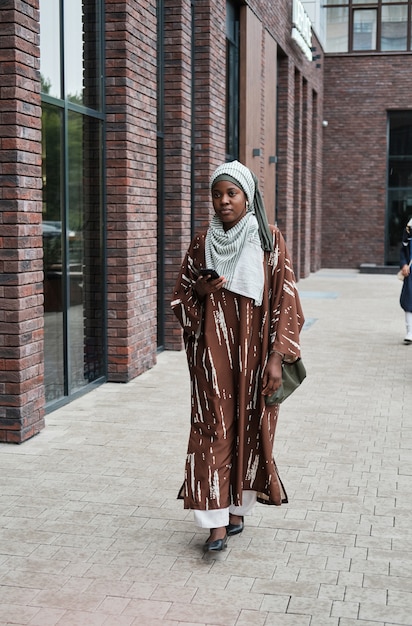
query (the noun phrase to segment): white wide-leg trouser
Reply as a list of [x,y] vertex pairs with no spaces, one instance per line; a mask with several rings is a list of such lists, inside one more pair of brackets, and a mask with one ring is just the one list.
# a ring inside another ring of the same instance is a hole
[[242,506],[232,506],[223,509],[211,510],[194,510],[194,520],[196,525],[201,528],[218,528],[227,526],[229,523],[229,514],[240,516],[250,515],[257,501],[257,492],[255,491],[248,490],[242,492]]

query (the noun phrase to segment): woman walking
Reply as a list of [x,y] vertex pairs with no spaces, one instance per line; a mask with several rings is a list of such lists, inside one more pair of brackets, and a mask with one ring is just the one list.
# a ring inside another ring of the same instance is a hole
[[243,532],[244,516],[250,513],[257,501],[277,505],[288,501],[272,455],[279,405],[265,406],[265,396],[270,395],[282,384],[282,361],[293,361],[300,357],[299,334],[304,321],[290,258],[283,237],[278,229],[268,224],[256,176],[246,167],[237,161],[220,165],[212,176],[210,184],[214,215],[207,231],[195,236],[186,254],[176,284],[172,308],[183,329],[191,382],[191,424],[184,480],[180,496],[184,501],[184,507],[193,510],[196,524],[211,531],[204,547],[205,552],[220,551],[226,547],[227,537]]

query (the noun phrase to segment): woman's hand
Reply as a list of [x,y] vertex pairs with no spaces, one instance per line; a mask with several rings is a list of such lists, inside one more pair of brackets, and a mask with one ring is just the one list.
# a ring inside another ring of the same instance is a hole
[[264,371],[262,383],[262,394],[266,396],[272,395],[282,384],[282,355],[274,351],[269,357]]
[[226,279],[222,276],[216,279],[207,279],[207,277],[199,276],[195,284],[194,285],[194,289],[198,297],[201,301],[205,299],[206,296],[219,290],[225,285]]
[[410,272],[410,266],[407,264],[405,264],[401,269],[403,276],[405,277],[409,276]]

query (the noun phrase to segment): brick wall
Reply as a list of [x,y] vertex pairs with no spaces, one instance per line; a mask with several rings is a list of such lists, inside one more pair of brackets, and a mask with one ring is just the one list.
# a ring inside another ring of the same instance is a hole
[[43,351],[42,239],[41,220],[41,122],[39,56],[39,23],[38,0],[4,0],[0,5],[0,58],[1,74],[0,97],[0,441],[19,443],[38,433],[44,426]]
[[384,264],[385,205],[386,201],[387,160],[387,111],[412,109],[412,54],[392,55],[342,56],[328,56],[325,60],[325,82],[324,117],[329,125],[324,129],[323,176],[322,267],[354,268],[363,263]]
[[106,70],[107,152],[107,248],[108,270],[108,377],[110,381],[126,382],[154,365],[156,358],[156,309],[157,287],[156,259],[157,239],[156,154],[156,1],[152,0],[145,2],[106,0]]

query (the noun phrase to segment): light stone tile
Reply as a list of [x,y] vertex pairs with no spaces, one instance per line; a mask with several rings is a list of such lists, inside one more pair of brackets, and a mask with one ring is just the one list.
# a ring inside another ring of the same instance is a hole
[[217,626],[235,626],[236,622],[239,617],[240,612],[237,608],[229,607],[224,607],[209,605],[202,605],[201,612],[198,605],[186,605],[177,603],[173,603],[172,607],[168,611],[165,617],[170,620],[174,620],[186,624],[186,622],[191,621],[195,624],[203,623],[206,624],[213,624]]
[[93,613],[82,611],[71,610],[67,610],[59,621],[57,626],[102,626],[107,619],[107,615],[99,613]]
[[351,586],[347,586],[346,590],[345,601],[358,603],[363,602],[369,602],[375,604],[380,604],[386,605],[387,601],[387,593],[385,589],[379,589],[379,590],[362,587],[362,588]]
[[341,585],[321,584],[319,591],[319,598],[323,599],[334,600],[338,600],[343,601],[345,598],[345,586]]
[[59,621],[63,616],[65,612],[64,610],[47,608],[48,609],[40,609],[34,617],[28,622],[29,626],[56,626],[59,622]]
[[[145,582],[159,584],[168,584],[173,576],[173,585],[185,585],[190,576],[190,573],[184,572],[174,571],[172,575],[169,571],[163,572],[154,570],[150,570],[143,566],[144,567],[132,567],[127,570],[126,574],[122,577],[122,581],[141,582]],[[210,565],[208,565],[206,570],[210,570]]]
[[351,559],[345,558],[328,557],[327,560],[326,568],[331,570],[338,571],[348,571],[351,566]]
[[350,572],[352,571],[346,572],[339,572],[338,577],[337,584],[343,586],[348,586],[361,587],[363,586],[365,577],[362,573]]
[[344,558],[345,548],[342,546],[335,546],[333,545],[313,542],[309,544],[307,554],[310,556],[326,556],[329,558]]
[[310,544],[298,542],[288,542],[284,544],[284,547],[283,552],[286,554],[298,553],[303,554],[308,554],[308,550],[311,548]]
[[14,624],[23,625],[29,624],[31,619],[32,619],[38,614],[39,610],[38,608],[31,606],[27,606],[8,603],[2,603],[0,600],[0,613],[1,619],[5,621],[6,626],[10,624]]
[[261,611],[241,610],[237,621],[235,626],[264,626],[266,622],[267,614],[266,612]]
[[269,595],[265,595],[262,602],[261,606],[261,610],[264,611],[285,614],[288,608],[289,603],[290,599],[289,595],[276,595],[273,594]]
[[314,616],[314,620],[319,615],[327,616],[331,615],[332,601],[303,597],[297,597],[292,596],[286,612],[290,613],[306,614]]
[[112,565],[114,564],[107,565],[103,568],[100,564],[94,564],[86,571],[86,575],[88,578],[99,579],[113,580],[117,581],[122,580],[128,569],[127,565],[119,564],[121,565]]
[[116,597],[112,595],[107,595],[97,609],[99,613],[103,613],[109,615],[117,616],[122,614],[125,610],[128,605],[131,601],[131,598],[120,597]]
[[317,583],[286,581],[279,581],[275,578],[271,581],[267,581],[257,578],[251,590],[255,593],[259,593],[267,595],[280,595],[284,596],[289,595],[312,597],[318,597],[319,593],[320,585]]
[[363,586],[367,588],[381,588],[387,590],[396,590],[408,592],[412,592],[412,577],[406,577],[387,575],[383,576],[373,575],[365,575],[364,578]]
[[31,601],[31,605],[44,608],[48,607],[57,608],[63,608],[69,610],[74,607],[80,611],[94,612],[104,599],[104,596],[94,593],[86,592],[81,594],[74,592],[61,589],[58,591],[49,591],[47,590],[39,592]]
[[399,606],[383,606],[379,604],[361,603],[359,613],[359,620],[363,620],[378,621],[386,623],[392,623],[404,626],[410,626],[411,622],[411,609]]
[[235,576],[231,576],[225,588],[228,593],[235,592],[241,592],[246,593],[250,592],[255,581],[255,579],[250,577],[242,577],[234,575]]
[[[190,604],[199,590],[195,587],[191,587],[187,586],[183,587],[173,585],[173,579],[169,585],[158,585],[153,591],[150,596],[150,599],[156,600],[176,602],[184,604]],[[135,584],[133,588],[137,588]]]
[[[102,625],[104,626],[133,626],[136,622],[134,616],[116,615],[115,620],[112,615],[108,615]],[[166,624],[162,622],[163,626],[167,626]]]
[[406,608],[409,608],[411,615],[412,613],[412,592],[409,593],[407,592],[394,589],[390,589],[388,592],[388,597],[387,602],[388,606],[394,606],[399,605]]
[[300,583],[302,581],[311,582],[315,581],[320,584],[328,584],[333,585],[337,584],[338,578],[338,571],[334,571],[311,569],[303,569],[299,571],[298,579]]
[[229,595],[226,589],[205,590],[198,588],[195,593],[191,602],[192,605],[199,605],[199,614],[203,612],[203,610],[200,606],[205,606],[209,605],[222,608],[222,610],[226,608],[231,609],[234,605],[239,609],[259,610],[264,599],[263,594],[254,591],[247,594],[240,592],[231,592]]

